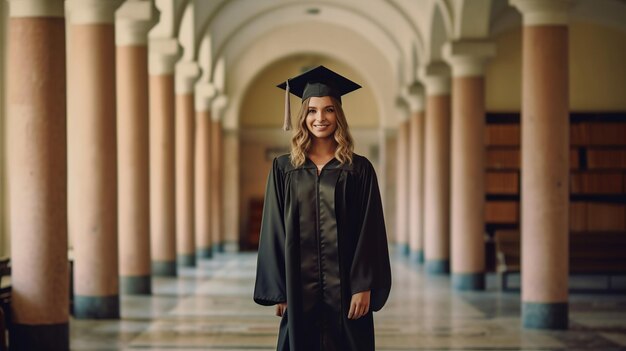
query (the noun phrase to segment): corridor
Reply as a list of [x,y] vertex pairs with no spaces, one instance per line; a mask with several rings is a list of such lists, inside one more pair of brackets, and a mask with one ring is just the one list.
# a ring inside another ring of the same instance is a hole
[[[394,281],[390,299],[382,312],[375,314],[377,350],[626,350],[626,296],[574,294],[570,296],[570,329],[566,331],[547,331],[525,330],[520,327],[520,295],[514,292],[502,293],[497,291],[496,276],[488,275],[486,292],[455,292],[450,287],[450,280],[445,277],[435,277],[424,274],[421,267],[410,263],[399,255],[394,255],[392,264]],[[212,260],[199,261],[198,268],[183,268],[177,278],[153,278],[154,295],[150,296],[121,296],[121,319],[104,321],[71,319],[71,350],[148,350],[158,351],[195,350],[274,350],[279,319],[273,316],[274,309],[255,305],[251,297],[255,274],[256,254],[219,254]]]

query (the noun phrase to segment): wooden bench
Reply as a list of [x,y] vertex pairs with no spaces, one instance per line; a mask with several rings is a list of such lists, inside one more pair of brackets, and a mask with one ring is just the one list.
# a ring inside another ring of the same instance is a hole
[[2,258],[0,261],[0,351],[5,351],[8,349],[7,338],[7,333],[11,320],[11,287],[9,282],[11,271],[10,262],[10,258]]
[[[607,277],[607,291],[623,291],[612,286],[612,277],[626,275],[626,233],[620,232],[570,232],[569,254],[570,274],[591,275],[601,275]],[[521,272],[521,246],[519,230],[501,230],[495,232],[497,271],[500,276],[500,285],[503,290],[513,290],[508,288],[508,274]]]

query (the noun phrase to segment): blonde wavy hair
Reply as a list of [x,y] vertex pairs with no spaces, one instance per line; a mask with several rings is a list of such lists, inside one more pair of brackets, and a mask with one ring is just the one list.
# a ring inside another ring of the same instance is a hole
[[[298,117],[298,122],[293,136],[291,142],[291,148],[290,159],[293,166],[297,168],[301,166],[305,163],[306,157],[312,145],[312,134],[308,129],[306,123],[310,98],[308,98],[303,101]],[[337,127],[334,133],[334,138],[337,143],[337,147],[335,151],[335,158],[343,164],[345,163],[352,164],[354,144],[351,136],[346,118],[340,102],[335,97],[330,97],[335,109],[337,120]]]

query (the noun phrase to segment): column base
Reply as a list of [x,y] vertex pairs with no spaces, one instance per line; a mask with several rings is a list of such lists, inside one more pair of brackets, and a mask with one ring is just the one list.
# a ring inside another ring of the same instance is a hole
[[568,303],[549,303],[523,302],[522,309],[522,318],[524,328],[535,329],[544,329],[563,330],[568,329]]
[[209,259],[213,257],[213,252],[211,247],[207,247],[205,248],[200,248],[196,250],[196,257],[199,259]]
[[410,248],[408,244],[403,243],[399,243],[395,245],[398,252],[400,255],[405,256],[409,256],[410,254]]
[[180,267],[196,267],[196,258],[195,254],[178,254],[177,257],[177,265]]
[[226,253],[235,253],[239,252],[239,244],[238,242],[228,241],[223,243],[223,252]]
[[480,291],[485,290],[485,273],[452,273],[452,285],[455,290],[464,291]]
[[153,276],[172,277],[177,277],[177,266],[175,261],[152,261],[151,266],[151,271]]
[[423,250],[418,250],[414,251],[411,251],[410,254],[410,261],[413,263],[419,264],[423,264],[424,262],[424,254]]
[[224,252],[224,244],[222,243],[215,243],[212,247],[213,254],[222,253]]
[[85,296],[75,295],[73,302],[73,314],[75,318],[80,319],[120,319],[120,304],[119,295],[107,296]]
[[120,276],[120,293],[126,295],[151,295],[151,276]]
[[426,272],[431,275],[448,275],[450,271],[449,266],[450,268],[450,263],[448,259],[443,259],[445,260],[426,260],[425,263],[426,268]]
[[12,323],[10,333],[10,342],[11,350],[34,350],[67,351],[70,349],[69,329],[69,323],[38,325],[31,325]]

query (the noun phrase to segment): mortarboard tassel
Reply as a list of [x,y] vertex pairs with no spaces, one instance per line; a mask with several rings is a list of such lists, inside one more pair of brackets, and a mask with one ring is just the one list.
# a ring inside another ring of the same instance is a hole
[[283,129],[284,131],[288,131],[292,129],[291,119],[290,98],[290,91],[289,80],[286,81],[285,96],[285,109],[284,122]]

